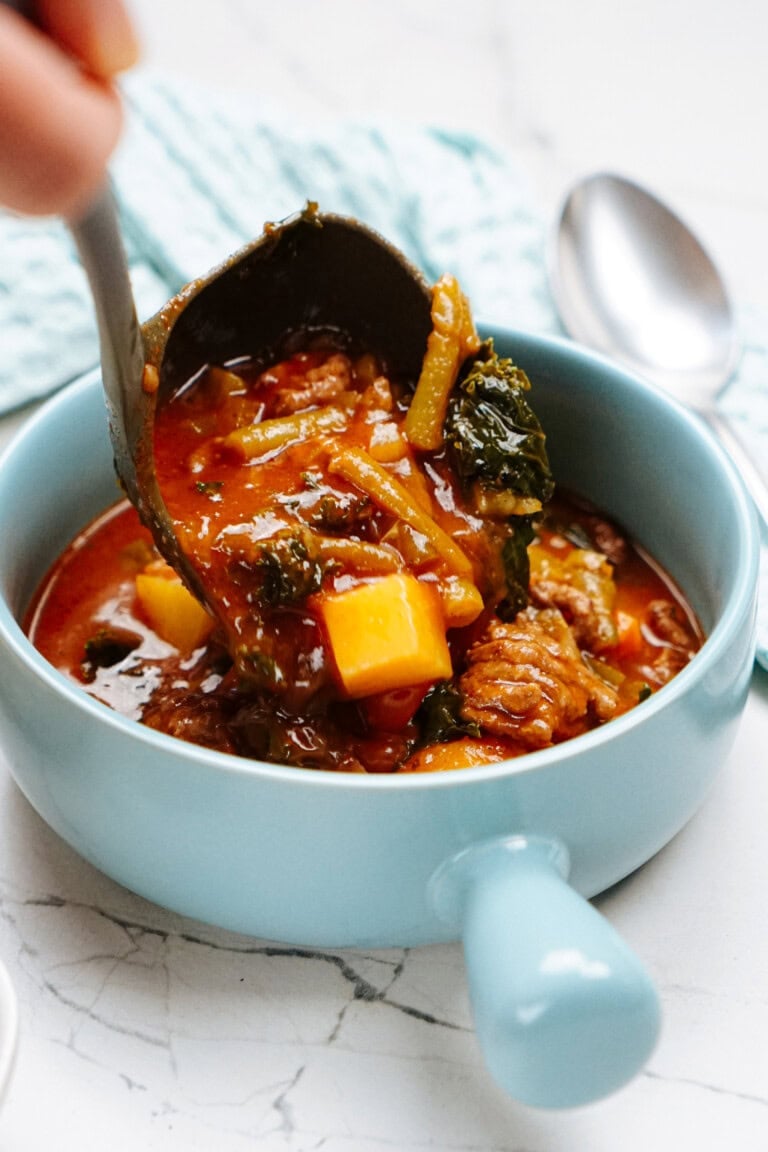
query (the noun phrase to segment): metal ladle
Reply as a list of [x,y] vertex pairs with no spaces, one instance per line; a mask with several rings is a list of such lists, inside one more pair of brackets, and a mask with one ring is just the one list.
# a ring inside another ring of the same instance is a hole
[[[186,286],[154,317],[139,326],[115,201],[107,180],[81,217],[67,221],[87,275],[95,307],[100,346],[102,375],[116,470],[126,492],[152,534],[159,551],[216,617],[220,612],[181,546],[157,481],[154,463],[154,424],[156,407],[210,363],[224,364],[237,357],[283,353],[290,336],[333,329],[386,364],[391,374],[417,379],[431,325],[431,290],[420,272],[377,233],[353,219],[320,213],[314,204],[285,222],[265,226],[264,234],[203,277]],[[34,5],[27,0],[0,0],[35,23]]]
[[[135,454],[142,434],[144,415],[141,400],[145,354],[114,197],[105,176],[105,182],[82,214],[66,221],[87,275],[94,303],[99,336],[103,384],[108,408],[110,433],[118,474],[130,498],[142,507],[142,517],[162,544],[161,551],[189,582],[195,578],[179,547],[167,511],[155,488],[144,492],[138,477]],[[0,0],[5,5],[37,26],[35,6],[30,0]]]
[[337,332],[354,347],[372,353],[396,377],[417,378],[431,327],[431,292],[425,279],[398,251],[375,232],[351,218],[320,213],[314,204],[280,224],[268,225],[261,236],[205,276],[188,285],[139,329],[112,197],[104,191],[85,218],[71,225],[93,292],[100,335],[103,383],[108,403],[110,432],[118,475],[162,554],[215,616],[220,613],[181,546],[156,478],[153,445],[156,409],[210,363],[222,365],[247,356],[278,360],[308,333]]
[[768,488],[766,480],[730,424],[717,408],[717,400],[734,372],[739,350],[731,304],[720,273],[700,242],[674,213],[641,186],[612,173],[598,173],[581,180],[568,192],[556,223],[549,271],[554,300],[566,331],[575,339],[634,369],[695,410],[711,427],[736,464],[764,521],[768,525]]

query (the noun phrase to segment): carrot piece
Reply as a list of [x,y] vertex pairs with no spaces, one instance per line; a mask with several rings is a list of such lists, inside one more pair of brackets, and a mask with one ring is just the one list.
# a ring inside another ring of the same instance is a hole
[[361,701],[360,708],[368,726],[376,731],[391,732],[400,731],[411,723],[415,714],[431,684],[427,683],[392,689],[366,697]]
[[439,599],[434,589],[422,583],[409,573],[394,573],[344,591],[316,597],[315,603],[323,621],[342,685],[350,698],[360,698],[398,688],[434,682],[451,676],[452,668]]

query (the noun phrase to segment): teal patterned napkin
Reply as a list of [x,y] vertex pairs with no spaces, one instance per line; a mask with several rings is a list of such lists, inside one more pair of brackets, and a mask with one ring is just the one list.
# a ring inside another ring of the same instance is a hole
[[[325,210],[357,215],[402,247],[430,279],[450,268],[461,278],[478,315],[534,330],[556,327],[542,266],[542,234],[523,175],[481,141],[463,134],[419,128],[394,130],[352,124],[328,128],[321,137],[295,124],[266,122],[241,103],[139,73],[125,83],[126,130],[112,168],[141,319],[150,315],[173,293],[261,232],[264,223],[291,214],[312,198]],[[65,229],[58,221],[31,221],[0,214],[0,330],[4,347],[0,363],[0,412],[41,397],[98,362],[97,338],[87,286]]]
[[[325,210],[356,215],[398,244],[432,281],[446,269],[458,275],[479,319],[534,331],[559,331],[545,275],[546,227],[536,212],[532,192],[523,171],[476,136],[425,127],[344,124],[318,131],[262,117],[244,102],[139,72],[125,82],[126,131],[111,167],[140,316],[144,320],[185,283],[209,269],[262,231],[265,221],[283,219],[312,198]],[[31,221],[0,213],[0,414],[42,397],[98,364],[98,343],[87,285],[65,228],[57,221]],[[760,459],[768,441],[768,325],[764,316],[745,306],[740,316],[745,350],[738,374],[722,404]],[[766,561],[758,659],[768,669],[768,565]]]

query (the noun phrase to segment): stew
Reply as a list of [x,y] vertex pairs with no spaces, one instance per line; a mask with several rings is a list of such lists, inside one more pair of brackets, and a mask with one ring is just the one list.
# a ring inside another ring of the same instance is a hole
[[352,348],[341,333],[309,333],[299,347],[266,364],[251,358],[204,369],[157,412],[155,458],[159,483],[183,546],[222,610],[214,621],[159,556],[131,505],[123,501],[86,528],[59,559],[35,597],[25,622],[30,638],[47,659],[99,700],[155,729],[221,751],[302,767],[374,773],[442,770],[507,759],[572,738],[629,710],[663,685],[691,659],[703,639],[694,615],[671,580],[610,520],[575,496],[553,490],[543,432],[529,403],[530,384],[524,372],[478,339],[456,283],[445,277],[435,289],[434,328],[419,381],[396,380],[367,350]]

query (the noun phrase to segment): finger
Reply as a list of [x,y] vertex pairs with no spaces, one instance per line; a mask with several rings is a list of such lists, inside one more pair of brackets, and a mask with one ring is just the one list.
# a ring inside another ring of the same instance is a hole
[[11,11],[0,5],[0,201],[15,210],[31,214],[78,215],[103,179],[106,162],[119,137],[122,111],[116,94],[100,81],[90,77],[65,56],[43,34]]
[[36,0],[35,13],[40,26],[67,51],[80,61],[88,71],[98,78],[107,79],[135,64],[139,54],[138,42],[122,0]]

